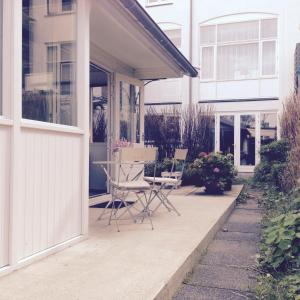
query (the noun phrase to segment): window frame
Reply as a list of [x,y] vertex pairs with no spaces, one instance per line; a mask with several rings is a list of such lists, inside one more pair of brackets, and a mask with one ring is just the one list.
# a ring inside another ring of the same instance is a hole
[[[251,20],[234,22],[223,23],[211,24],[200,24],[199,29],[199,47],[200,49],[199,54],[200,76],[200,82],[222,82],[231,81],[254,80],[274,78],[278,77],[278,34],[279,30],[278,29],[279,21],[278,17],[271,17],[269,18],[263,18]],[[233,45],[238,45],[249,44],[252,43],[258,43],[258,76],[252,78],[248,78],[218,79],[217,68],[218,52],[218,48],[222,46]],[[241,40],[237,41],[223,42],[222,43],[218,42],[218,26],[226,24],[235,24],[247,22],[251,22],[258,21],[258,39]],[[263,43],[265,42],[275,42],[275,70],[274,74],[263,75],[263,66],[262,59]],[[214,47],[214,51],[214,64],[213,68],[214,72],[212,78],[202,78],[202,48]],[[261,26],[263,20],[270,20],[275,18],[277,22],[277,37],[261,38]],[[215,33],[214,31],[215,38],[215,42],[211,43],[201,44],[201,28],[206,26],[215,26]]]
[[64,11],[63,8],[63,0],[60,0],[59,3],[60,4],[59,8],[57,12],[50,12],[50,0],[47,0],[47,16],[54,16],[66,14],[71,14],[76,12],[76,3],[74,2],[71,4],[72,8],[73,9],[69,10]]

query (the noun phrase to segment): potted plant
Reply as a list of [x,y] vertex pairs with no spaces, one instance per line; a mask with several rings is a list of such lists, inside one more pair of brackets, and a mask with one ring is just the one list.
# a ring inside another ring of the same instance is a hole
[[209,194],[222,194],[225,190],[231,190],[232,182],[236,174],[233,164],[232,155],[224,155],[221,153],[212,153],[208,154],[203,152],[199,154],[199,158],[196,159],[193,164],[193,168],[198,185],[205,186],[205,192]]

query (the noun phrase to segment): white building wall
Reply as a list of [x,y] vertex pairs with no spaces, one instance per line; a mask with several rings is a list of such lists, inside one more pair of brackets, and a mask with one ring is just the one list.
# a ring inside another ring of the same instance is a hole
[[[255,18],[274,17],[278,17],[278,47],[277,51],[278,69],[278,75],[273,78],[267,79],[233,81],[201,83],[200,77],[192,79],[192,102],[196,103],[202,100],[217,100],[263,98],[279,98],[279,101],[249,102],[238,102],[214,103],[214,107],[216,111],[237,111],[277,109],[281,107],[280,103],[293,92],[294,74],[294,56],[295,44],[300,41],[300,13],[300,2],[296,0],[289,0],[285,1],[277,0],[273,1],[269,0],[255,0],[251,1],[243,0],[232,0],[220,3],[220,0],[179,0],[167,1],[168,4],[151,6],[147,5],[147,0],[139,0],[156,22],[168,22],[181,23],[184,29],[182,39],[183,45],[182,50],[187,57],[191,59],[193,66],[200,68],[199,25],[205,22],[222,22],[222,17],[226,18],[226,22],[233,22],[242,21]],[[145,92],[146,98],[146,102],[163,102],[170,101],[175,92],[174,87],[161,82],[159,83],[152,83],[147,86]],[[184,99],[183,103],[188,103],[189,99],[189,80],[182,78],[181,96],[177,97]],[[192,1],[192,55],[189,54],[190,19],[190,7]]]
[[82,213],[82,180],[81,176],[82,172],[82,156],[83,142],[82,135],[25,128],[21,130],[22,138],[22,164],[19,176],[23,177],[21,191],[23,198],[19,205],[20,213],[19,224],[19,231],[18,259],[23,259],[34,254],[42,251],[81,235]]
[[[148,0],[138,0],[140,3],[163,30],[168,29],[177,28],[180,26],[182,34],[180,51],[191,61],[189,44],[190,38],[190,0],[174,0],[170,5],[168,0],[166,4],[160,5],[148,5]],[[149,83],[145,91],[145,103],[174,103],[172,102],[187,104],[189,103],[189,87],[190,77],[185,76],[181,79],[170,79]]]

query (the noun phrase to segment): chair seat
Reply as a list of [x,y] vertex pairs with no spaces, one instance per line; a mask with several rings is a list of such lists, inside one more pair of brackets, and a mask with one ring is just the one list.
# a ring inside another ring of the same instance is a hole
[[147,182],[166,184],[176,184],[178,183],[178,179],[165,177],[144,177],[144,180],[149,181]]
[[177,171],[173,172],[169,172],[165,171],[161,173],[161,176],[164,177],[173,177],[177,178],[181,176],[182,176],[182,172]]
[[119,183],[114,181],[112,183],[115,187],[119,189],[130,190],[141,190],[150,189],[151,187],[149,183],[144,180],[140,180],[138,181],[120,182]]

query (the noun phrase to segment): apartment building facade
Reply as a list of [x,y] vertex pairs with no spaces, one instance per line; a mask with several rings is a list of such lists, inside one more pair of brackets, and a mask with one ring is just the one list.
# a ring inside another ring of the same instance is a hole
[[216,0],[139,0],[153,19],[160,25],[162,29],[179,48],[199,71],[199,78],[188,78],[169,80],[163,80],[146,85],[144,102],[152,105],[164,103],[169,104],[187,105],[191,103],[196,103],[213,107],[215,114],[215,150],[233,154],[235,164],[240,172],[252,172],[255,166],[259,161],[259,150],[261,145],[271,142],[279,137],[278,117],[285,99],[294,92],[295,75],[294,70],[296,45],[300,40],[300,2],[293,0],[284,1],[256,0],[252,1],[240,0],[222,1]]

